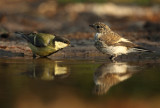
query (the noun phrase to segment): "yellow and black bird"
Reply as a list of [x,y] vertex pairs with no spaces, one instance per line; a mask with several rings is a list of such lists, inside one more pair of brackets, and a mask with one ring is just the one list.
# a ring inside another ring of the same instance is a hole
[[54,53],[55,53],[60,50],[70,45],[70,41],[68,39],[58,36],[52,34],[40,33],[32,33],[26,34],[19,32],[14,32],[19,35],[25,39],[27,40],[28,44],[31,49],[33,54],[33,58],[35,58],[37,54],[38,55],[41,57],[46,57]]

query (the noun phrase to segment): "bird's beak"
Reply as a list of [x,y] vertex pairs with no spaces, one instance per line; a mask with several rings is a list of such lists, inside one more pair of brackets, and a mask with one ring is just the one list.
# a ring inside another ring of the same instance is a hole
[[94,25],[90,24],[89,26],[93,28],[94,28]]

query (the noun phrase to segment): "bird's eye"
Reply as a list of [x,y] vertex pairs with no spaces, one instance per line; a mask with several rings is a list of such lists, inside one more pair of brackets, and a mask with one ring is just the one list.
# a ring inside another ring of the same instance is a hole
[[97,28],[100,28],[100,26],[97,26]]

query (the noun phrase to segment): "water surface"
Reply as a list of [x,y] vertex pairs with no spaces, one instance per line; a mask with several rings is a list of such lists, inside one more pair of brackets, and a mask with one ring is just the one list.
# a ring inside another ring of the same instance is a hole
[[154,62],[121,62],[113,63],[104,61],[100,61],[62,60],[41,59],[0,59],[0,108],[107,108],[143,108],[160,108],[160,63]]

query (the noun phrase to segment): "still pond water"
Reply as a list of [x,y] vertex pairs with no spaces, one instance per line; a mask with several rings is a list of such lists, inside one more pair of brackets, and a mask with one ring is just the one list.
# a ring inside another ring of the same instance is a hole
[[114,63],[101,61],[97,61],[65,60],[58,61],[42,58],[44,59],[34,59],[36,60],[28,59],[0,59],[0,108],[160,108],[160,63],[154,62],[120,62]]

